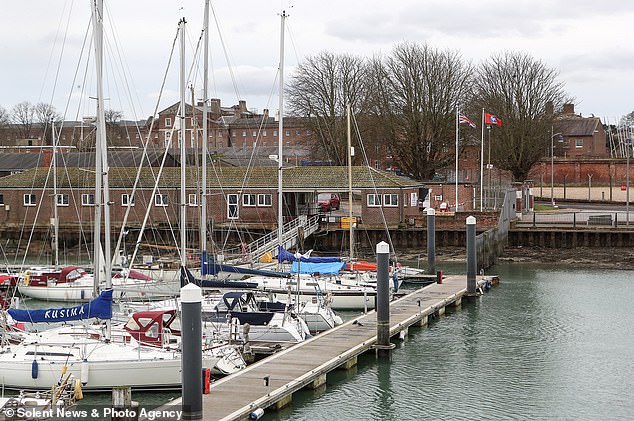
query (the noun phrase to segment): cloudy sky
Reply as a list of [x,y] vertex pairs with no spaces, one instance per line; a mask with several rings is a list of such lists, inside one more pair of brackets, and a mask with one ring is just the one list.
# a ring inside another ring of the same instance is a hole
[[[220,98],[223,105],[231,105],[244,98],[249,108],[277,110],[277,71],[279,60],[280,12],[286,9],[285,76],[288,81],[295,65],[304,57],[326,51],[370,57],[379,54],[389,54],[394,45],[405,41],[426,42],[436,48],[458,50],[464,58],[476,64],[496,53],[507,51],[524,51],[558,70],[568,94],[576,99],[576,111],[585,116],[595,115],[613,121],[634,110],[634,43],[633,39],[634,3],[626,0],[519,0],[513,1],[397,0],[393,1],[355,0],[290,1],[212,0],[210,96]],[[21,0],[3,5],[0,28],[3,62],[0,68],[1,93],[0,104],[7,109],[22,101],[51,103],[70,120],[94,113],[95,82],[91,63],[85,60],[94,53],[86,45],[90,14],[89,0]],[[126,119],[144,118],[178,101],[178,51],[168,69],[168,62],[179,19],[184,16],[188,22],[187,67],[191,66],[202,23],[204,0],[106,0],[106,84],[107,108],[124,111]],[[190,77],[197,98],[201,91],[201,64]],[[161,89],[166,74],[165,88]]]

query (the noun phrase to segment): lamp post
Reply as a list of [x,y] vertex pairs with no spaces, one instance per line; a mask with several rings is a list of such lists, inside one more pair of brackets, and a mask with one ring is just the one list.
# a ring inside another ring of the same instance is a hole
[[559,133],[553,133],[554,129],[553,130],[553,126],[551,126],[551,205],[553,208],[556,207],[554,197],[554,137],[556,136],[560,136],[563,134]]

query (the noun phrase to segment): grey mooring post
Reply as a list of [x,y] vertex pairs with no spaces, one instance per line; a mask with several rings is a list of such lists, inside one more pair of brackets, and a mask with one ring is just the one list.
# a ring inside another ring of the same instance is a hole
[[476,217],[470,216],[466,219],[466,223],[467,231],[466,229],[467,239],[466,245],[467,251],[467,293],[471,294],[475,294],[476,290],[477,255],[476,254]]
[[435,264],[435,209],[431,208],[427,208],[427,245],[428,265],[427,269],[428,273],[432,274],[436,273]]
[[379,356],[389,356],[390,352],[394,345],[390,343],[390,326],[389,303],[390,299],[389,284],[389,245],[385,242],[381,242],[376,245],[377,261],[377,342],[375,347]]
[[203,418],[202,407],[202,323],[201,310],[202,292],[200,287],[190,283],[181,288],[181,302],[182,310],[181,317],[182,353],[181,357],[182,371],[182,420],[199,420]]

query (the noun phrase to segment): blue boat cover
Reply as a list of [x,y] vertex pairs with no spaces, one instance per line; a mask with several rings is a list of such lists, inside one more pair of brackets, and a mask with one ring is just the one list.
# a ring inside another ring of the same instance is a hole
[[345,264],[345,262],[316,263],[307,262],[302,261],[300,262],[293,262],[292,264],[291,273],[314,274],[314,273],[325,274],[338,274]]
[[70,308],[58,308],[31,310],[9,309],[8,312],[14,320],[24,322],[58,322],[87,319],[89,318],[112,319],[112,289],[104,291],[97,297],[88,303]]
[[[307,257],[301,256],[299,260],[302,262],[317,263],[327,263],[340,262],[343,260],[339,257]],[[294,262],[298,261],[297,257],[293,253],[289,252],[282,247],[278,245],[278,262],[281,263],[285,261]]]

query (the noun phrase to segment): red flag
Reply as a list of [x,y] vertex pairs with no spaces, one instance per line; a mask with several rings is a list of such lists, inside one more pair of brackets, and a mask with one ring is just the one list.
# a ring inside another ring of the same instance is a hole
[[485,124],[492,125],[502,126],[502,120],[494,115],[486,113],[485,114]]

